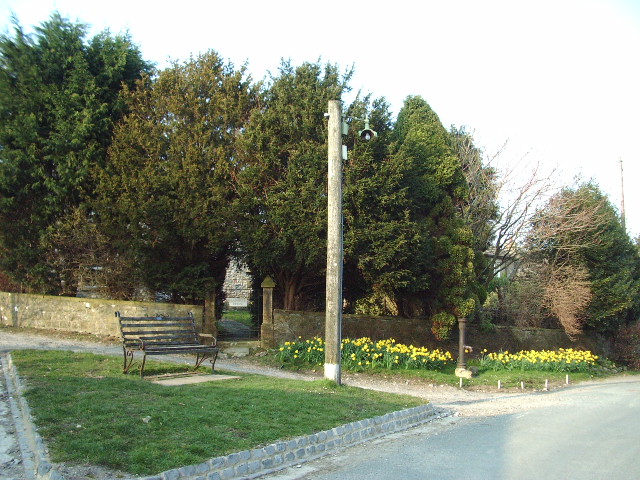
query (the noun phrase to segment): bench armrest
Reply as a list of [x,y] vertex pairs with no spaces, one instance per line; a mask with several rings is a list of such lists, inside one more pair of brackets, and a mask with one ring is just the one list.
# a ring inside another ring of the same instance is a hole
[[203,343],[207,344],[207,341],[210,341],[212,346],[216,346],[217,342],[216,337],[212,334],[202,333],[198,333],[198,336],[202,339]]
[[144,350],[144,341],[138,338],[123,338],[123,347],[131,349]]

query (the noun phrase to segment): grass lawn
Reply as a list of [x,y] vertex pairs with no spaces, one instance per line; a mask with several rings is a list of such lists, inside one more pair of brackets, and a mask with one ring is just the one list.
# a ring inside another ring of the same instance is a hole
[[248,310],[231,310],[223,312],[222,318],[226,320],[233,320],[246,325],[250,327],[255,328],[255,324],[253,322],[251,314]]
[[[13,360],[28,387],[25,394],[41,434],[47,443],[53,461],[95,464],[136,474],[152,474],[180,466],[198,463],[210,458],[271,443],[280,440],[331,428],[338,425],[422,404],[422,399],[336,385],[325,380],[306,382],[243,374],[241,380],[229,380],[174,387],[158,385],[142,379],[136,374],[122,375],[122,359],[117,357],[58,351],[38,351],[26,350],[12,352]],[[184,371],[184,366],[150,361],[146,370],[148,375]]]

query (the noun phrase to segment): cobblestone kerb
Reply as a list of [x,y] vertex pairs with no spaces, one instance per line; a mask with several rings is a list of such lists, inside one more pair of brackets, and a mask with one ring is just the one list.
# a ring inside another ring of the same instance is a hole
[[10,400],[10,407],[16,429],[17,441],[20,447],[26,473],[31,478],[42,480],[64,480],[63,476],[55,469],[49,458],[48,452],[42,439],[38,433],[33,422],[28,404],[22,395],[23,388],[9,353],[1,357],[3,371]]
[[152,476],[145,477],[141,480],[217,480],[252,479],[316,459],[334,452],[338,449],[348,447],[386,435],[413,427],[429,421],[434,417],[434,409],[429,403],[420,406],[350,423],[313,434],[271,444],[261,448],[243,451],[211,459],[200,464],[187,466],[171,470]]

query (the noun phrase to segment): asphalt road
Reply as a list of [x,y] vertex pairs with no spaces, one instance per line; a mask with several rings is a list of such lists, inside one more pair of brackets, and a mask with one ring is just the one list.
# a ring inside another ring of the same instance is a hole
[[451,417],[439,420],[413,430],[349,449],[343,452],[265,478],[272,480],[310,479],[319,480],[360,480],[369,479],[436,480],[561,479],[640,480],[640,377],[618,377],[609,381],[579,385],[543,394],[557,397],[547,406],[504,415],[469,417]]

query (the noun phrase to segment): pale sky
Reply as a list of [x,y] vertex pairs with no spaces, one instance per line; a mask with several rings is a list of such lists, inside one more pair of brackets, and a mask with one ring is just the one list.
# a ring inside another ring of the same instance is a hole
[[54,9],[72,20],[80,20],[93,26],[90,36],[108,27],[113,33],[128,31],[146,59],[166,68],[169,59],[181,61],[211,48],[238,66],[246,62],[255,79],[262,79],[268,70],[276,73],[281,58],[291,59],[294,65],[307,61],[335,62],[343,69],[355,65],[354,89],[386,97],[396,115],[407,95],[420,95],[432,106],[445,126],[463,125],[475,133],[476,143],[491,153],[508,140],[508,148],[500,155],[500,162],[541,163],[547,171],[558,168],[557,181],[570,185],[575,176],[596,181],[617,207],[621,203],[620,158],[623,162],[627,227],[632,236],[640,235],[640,145],[640,0],[541,0],[373,1],[367,2],[326,0],[313,2],[277,0],[151,2],[139,0],[99,2],[84,0],[0,0],[0,31],[8,32],[12,11],[26,30],[48,19]]

